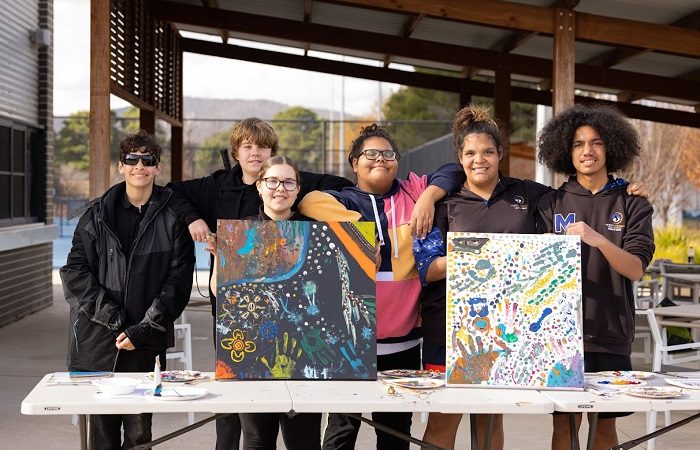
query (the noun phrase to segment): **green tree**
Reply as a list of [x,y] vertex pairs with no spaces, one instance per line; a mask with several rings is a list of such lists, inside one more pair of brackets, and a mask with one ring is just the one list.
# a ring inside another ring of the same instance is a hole
[[89,116],[89,111],[79,111],[72,114],[64,121],[63,126],[56,137],[54,155],[55,164],[60,165],[65,165],[78,170],[85,170],[89,167],[88,154]]
[[[401,149],[405,151],[451,132],[451,124],[459,107],[459,96],[454,93],[404,86],[392,95],[383,106],[383,112],[389,128]],[[535,141],[535,105],[513,102],[511,106],[511,136],[518,140]],[[493,100],[485,97],[473,97],[472,102],[493,108]],[[428,70],[416,68],[417,72],[436,74],[446,76],[457,76],[454,72]],[[424,123],[398,123],[398,121],[420,121]]]
[[[450,132],[450,125],[458,106],[459,98],[457,94],[414,87],[402,87],[387,100],[383,107],[384,118],[387,122],[387,127],[397,142],[399,149],[406,151]],[[415,121],[415,123],[402,123],[402,121]]]
[[204,140],[199,147],[195,149],[193,158],[194,162],[194,177],[200,177],[205,176],[216,170],[222,168],[222,162],[219,150],[222,148],[229,150],[230,142],[230,138],[232,130],[225,130],[211,135]]
[[317,114],[312,110],[298,106],[294,106],[276,113],[273,117],[273,125],[279,138],[279,144],[280,154],[288,156],[295,160],[301,169],[312,170],[320,170],[322,160],[321,155],[323,147],[322,139],[323,135],[321,123]]

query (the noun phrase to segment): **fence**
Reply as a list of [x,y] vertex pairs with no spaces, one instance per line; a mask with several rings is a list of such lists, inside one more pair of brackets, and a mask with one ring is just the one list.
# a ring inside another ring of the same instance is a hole
[[[279,137],[279,153],[289,156],[296,160],[302,170],[335,174],[352,177],[352,170],[347,161],[347,156],[353,139],[358,136],[361,128],[372,123],[371,121],[289,120],[269,120]],[[77,198],[88,196],[88,118],[86,113],[80,113],[69,117],[56,117],[54,125],[55,133],[55,157],[54,172],[56,183],[56,195],[60,197]],[[229,148],[230,132],[240,120],[234,119],[184,119],[183,124],[183,179],[203,177],[223,166],[219,148]],[[394,138],[402,153],[449,133],[451,123],[439,121],[393,121],[382,123]],[[137,118],[117,117],[113,115],[111,130],[111,185],[119,180],[117,168],[119,142],[128,134],[137,131],[139,123]],[[158,182],[164,184],[171,180],[169,161],[170,155],[170,128],[163,122],[156,123],[156,136],[163,149],[163,163]]]

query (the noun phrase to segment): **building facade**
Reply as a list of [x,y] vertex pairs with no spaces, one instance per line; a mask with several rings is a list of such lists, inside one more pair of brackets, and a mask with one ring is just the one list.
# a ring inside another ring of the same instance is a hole
[[3,13],[0,17],[0,326],[4,325],[52,304],[52,240],[58,236],[58,227],[53,224],[53,182],[52,175],[53,145],[53,0],[29,0],[20,2],[1,0]]

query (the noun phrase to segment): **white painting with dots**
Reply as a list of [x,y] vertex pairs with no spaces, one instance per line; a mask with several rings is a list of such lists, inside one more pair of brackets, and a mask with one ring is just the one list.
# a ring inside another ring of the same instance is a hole
[[448,232],[447,247],[446,382],[448,386],[508,387],[548,389],[582,389],[584,384],[581,277],[581,247],[579,236],[503,234]]
[[216,379],[299,379],[376,380],[376,349],[375,226],[373,222],[339,222],[219,220],[217,230],[216,375]]

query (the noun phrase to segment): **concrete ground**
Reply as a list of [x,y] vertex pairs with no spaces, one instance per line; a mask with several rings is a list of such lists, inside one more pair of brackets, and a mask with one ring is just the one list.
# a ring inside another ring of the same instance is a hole
[[[58,280],[54,277],[54,305],[0,329],[0,404],[4,405],[0,410],[0,449],[78,449],[78,429],[72,424],[69,416],[25,416],[20,413],[20,403],[45,373],[66,370],[65,361],[68,338],[68,309]],[[552,431],[550,415],[524,416],[505,416],[506,449],[530,450],[548,448]],[[186,313],[193,330],[194,369],[212,372],[214,359],[211,333],[211,315],[208,299],[201,298],[195,289]],[[212,422],[198,429],[156,447],[158,449],[214,449],[215,430]],[[698,448],[700,437],[699,421],[673,431],[657,439],[657,450]],[[621,442],[645,435],[645,414],[634,414],[618,420],[618,430]],[[154,438],[186,425],[186,414],[161,414],[154,416]],[[374,431],[363,424],[357,446],[358,450],[374,448]],[[470,443],[466,417],[458,434],[457,448],[466,449]],[[415,414],[412,435],[420,439],[425,429],[419,414]],[[691,415],[691,413],[674,413],[672,417],[674,422]],[[581,437],[585,436],[586,424],[581,429]],[[279,438],[277,447],[282,450],[284,446]],[[202,287],[206,277],[199,276]],[[648,369],[642,363],[635,368]],[[205,414],[198,414],[196,418],[205,418]]]

